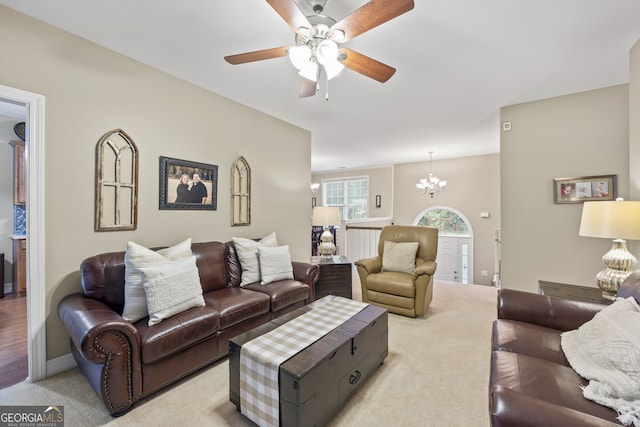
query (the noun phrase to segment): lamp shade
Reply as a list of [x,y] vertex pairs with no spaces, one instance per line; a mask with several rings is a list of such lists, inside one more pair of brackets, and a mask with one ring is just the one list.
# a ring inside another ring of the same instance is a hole
[[340,212],[338,207],[323,206],[313,207],[312,226],[334,226],[340,224]]
[[580,236],[631,240],[640,240],[640,201],[620,201],[600,201],[584,202],[579,233]]

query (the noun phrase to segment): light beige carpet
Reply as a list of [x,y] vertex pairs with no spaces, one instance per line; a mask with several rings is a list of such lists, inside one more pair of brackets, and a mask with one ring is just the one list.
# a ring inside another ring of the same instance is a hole
[[[353,397],[332,421],[329,426],[385,426],[484,427],[489,425],[488,410],[488,388],[491,322],[496,316],[496,288],[438,282],[434,286],[434,298],[424,318],[411,319],[393,314],[389,314],[389,354],[384,363]],[[110,417],[83,376],[75,369],[36,383],[22,383],[0,391],[0,404],[64,405],[66,426],[178,426],[182,425],[203,426],[254,426],[228,401],[228,361],[225,359],[138,403],[131,411],[119,418]]]

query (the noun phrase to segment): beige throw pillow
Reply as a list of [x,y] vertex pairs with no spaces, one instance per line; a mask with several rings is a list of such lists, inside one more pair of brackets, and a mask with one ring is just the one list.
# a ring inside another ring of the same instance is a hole
[[382,263],[382,271],[401,272],[411,274],[415,271],[415,266],[416,254],[419,246],[418,242],[409,242],[397,243],[389,241],[385,241],[384,243]]
[[272,282],[280,280],[293,279],[293,269],[288,245],[275,247],[268,247],[264,246],[258,247],[259,255],[259,262],[261,274],[261,284],[265,285]]
[[170,317],[194,307],[200,307],[205,305],[202,293],[202,289],[196,263],[196,258],[193,256],[173,261],[169,259],[155,265],[150,265],[140,268],[143,275],[143,285],[145,290],[149,314],[148,326],[153,326]]
[[251,283],[259,282],[261,279],[260,265],[258,259],[258,248],[262,246],[273,247],[279,246],[278,245],[275,231],[257,242],[251,239],[234,237],[233,240],[240,264],[242,272],[240,286],[244,286]]
[[147,316],[148,312],[145,290],[142,283],[143,279],[143,275],[140,268],[163,262],[167,260],[174,260],[192,257],[191,244],[191,238],[190,238],[171,247],[156,251],[150,249],[130,241],[127,244],[127,249],[125,255],[125,276],[124,307],[122,317],[127,321],[133,323]]

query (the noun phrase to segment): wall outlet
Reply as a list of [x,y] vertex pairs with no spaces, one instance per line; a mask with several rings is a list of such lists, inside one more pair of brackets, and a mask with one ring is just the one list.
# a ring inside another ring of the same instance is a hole
[[502,123],[502,130],[505,132],[511,131],[512,128],[511,123],[510,121],[506,121]]
[[488,276],[488,271],[486,270],[481,270],[481,276],[486,277]]

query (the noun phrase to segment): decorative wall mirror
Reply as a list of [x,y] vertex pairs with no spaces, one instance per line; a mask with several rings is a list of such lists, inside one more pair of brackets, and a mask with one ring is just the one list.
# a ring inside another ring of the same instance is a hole
[[96,147],[96,189],[95,212],[95,231],[108,231],[135,230],[137,226],[138,161],[138,149],[132,139],[122,130],[117,129],[108,132],[101,137]]
[[251,225],[251,170],[249,165],[245,158],[241,156],[235,160],[232,166],[231,171],[231,226]]

